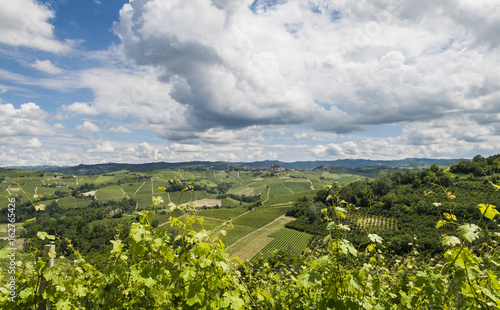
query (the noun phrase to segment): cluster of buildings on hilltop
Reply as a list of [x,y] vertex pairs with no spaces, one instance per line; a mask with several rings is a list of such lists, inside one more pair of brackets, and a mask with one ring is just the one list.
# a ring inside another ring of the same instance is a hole
[[105,214],[112,214],[110,215],[117,213],[123,213],[123,210],[120,208],[111,209],[110,207],[107,207],[104,211]]

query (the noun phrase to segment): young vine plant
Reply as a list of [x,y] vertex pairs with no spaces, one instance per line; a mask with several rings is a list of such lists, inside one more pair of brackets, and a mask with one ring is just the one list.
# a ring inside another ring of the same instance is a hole
[[[45,267],[49,257],[43,257],[36,250],[17,263],[15,302],[9,300],[8,282],[3,276],[0,280],[0,304],[6,309],[36,309],[48,299],[53,309],[338,309],[500,309],[500,285],[498,278],[500,266],[498,242],[500,233],[483,228],[483,221],[496,221],[497,208],[489,202],[477,206],[482,215],[474,224],[458,219],[453,212],[453,195],[436,184],[429,193],[438,197],[441,192],[445,194],[446,202],[435,202],[441,217],[435,226],[443,232],[441,240],[445,248],[440,264],[431,265],[416,258],[417,252],[401,259],[397,265],[389,265],[383,238],[366,230],[366,243],[362,250],[349,242],[347,232],[351,229],[343,220],[349,212],[360,212],[353,205],[342,200],[340,192],[327,185],[329,206],[321,211],[327,222],[328,235],[323,239],[323,247],[306,250],[299,269],[276,268],[252,268],[252,264],[238,259],[243,268],[236,269],[222,242],[209,231],[192,229],[195,223],[203,226],[203,220],[191,206],[169,203],[170,211],[181,210],[185,215],[182,220],[171,215],[169,229],[154,229],[151,224],[157,208],[165,204],[160,196],[166,187],[160,187],[150,207],[140,212],[140,221],[132,224],[128,238],[111,240],[112,245],[107,263],[94,265],[76,251],[70,260],[54,253],[55,263],[51,269]],[[46,243],[61,237],[38,232],[37,242]],[[44,212],[42,207],[33,201],[33,206],[38,206],[37,212]],[[44,291],[40,291],[41,280],[46,282]],[[500,187],[493,184],[497,191]],[[36,219],[30,225],[36,225]]]

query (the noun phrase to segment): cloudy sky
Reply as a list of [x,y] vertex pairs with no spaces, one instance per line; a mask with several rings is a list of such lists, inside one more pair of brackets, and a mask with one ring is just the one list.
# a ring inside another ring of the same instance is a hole
[[73,165],[82,163],[211,160],[239,161],[272,160],[294,161],[348,158],[397,159],[416,157],[447,158],[470,158],[478,153],[484,156],[500,153],[500,0],[458,0],[454,1],[394,0],[349,1],[345,0],[58,0],[0,0],[0,166],[25,165]]

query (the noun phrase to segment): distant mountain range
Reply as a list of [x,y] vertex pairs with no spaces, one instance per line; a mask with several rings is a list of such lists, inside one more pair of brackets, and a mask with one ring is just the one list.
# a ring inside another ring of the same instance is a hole
[[265,160],[267,161],[245,162],[223,162],[197,161],[170,163],[166,162],[144,163],[140,164],[110,163],[86,165],[68,166],[61,167],[57,166],[30,166],[8,167],[34,171],[44,171],[61,173],[66,174],[99,174],[122,170],[139,171],[148,171],[166,169],[181,169],[198,168],[220,170],[228,170],[236,168],[267,168],[274,164],[284,168],[293,169],[314,169],[320,167],[344,167],[348,168],[371,167],[383,167],[405,169],[419,169],[434,164],[441,166],[448,166],[467,159],[440,159],[418,158],[409,158],[400,160],[379,160],[357,159],[343,159],[327,161],[304,161],[288,162]]

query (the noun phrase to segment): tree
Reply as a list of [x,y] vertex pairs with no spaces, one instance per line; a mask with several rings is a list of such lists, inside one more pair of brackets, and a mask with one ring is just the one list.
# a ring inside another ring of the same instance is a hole
[[372,188],[375,195],[383,196],[387,194],[393,186],[393,184],[391,180],[386,176],[382,176],[374,180],[372,184]]
[[482,156],[478,154],[479,155],[474,156],[472,160],[475,162],[480,162],[485,161],[485,158]]
[[473,174],[474,174],[474,177],[481,177],[486,175],[486,174],[483,168],[481,167],[476,167]]

